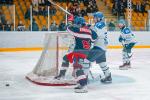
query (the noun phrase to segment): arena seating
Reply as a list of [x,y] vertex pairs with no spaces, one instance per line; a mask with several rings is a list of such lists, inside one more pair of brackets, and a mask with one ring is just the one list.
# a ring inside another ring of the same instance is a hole
[[[144,13],[135,12],[132,8],[132,19],[131,20],[132,30],[138,31],[142,31],[146,29],[147,22],[148,20],[147,21],[148,17],[148,13],[144,12]],[[103,0],[108,7],[112,10],[113,6],[113,4],[112,0]],[[132,4],[135,5],[137,5],[135,4],[139,1],[142,2],[143,0],[132,0]],[[125,14],[125,18],[127,21],[128,10],[126,7],[125,11],[124,16]],[[150,6],[148,4],[145,8],[146,11],[150,10]],[[150,5],[150,2],[149,3]]]
[[[30,18],[25,19],[25,15],[28,9],[30,9],[30,5],[32,5],[32,0],[13,0],[13,4],[15,4],[15,10],[16,8],[15,15],[15,26],[17,27],[19,23],[19,21],[22,21],[25,26],[28,31],[30,26],[30,23],[31,25]],[[132,12],[132,18],[131,23],[133,31],[134,30],[141,31],[146,29],[147,22],[148,16],[148,14],[146,12],[142,13],[137,12],[133,11]],[[65,13],[60,10],[60,9],[56,7],[56,12],[55,14],[50,16],[50,17],[49,23],[51,24],[54,20],[57,25],[61,24],[60,23],[60,22],[66,19]],[[11,9],[14,9],[13,6],[3,5],[1,6],[0,6],[5,16],[5,20],[11,22],[9,23],[13,23],[13,19],[14,11]],[[34,18],[39,27],[39,30],[41,30],[43,26],[46,26],[48,29],[48,16],[38,15],[34,15],[33,13],[33,18]],[[110,10],[112,10],[113,6],[112,0],[103,0],[104,4],[105,2],[106,6],[108,6]],[[72,3],[60,2],[58,2],[56,3],[64,8],[66,8],[67,5],[68,7],[68,8],[72,6]],[[84,9],[86,6],[81,2],[79,6],[81,8],[79,9]],[[84,16],[85,20],[86,18],[87,23],[89,19],[93,19],[92,18],[91,16]],[[127,19],[128,11],[127,7],[124,14],[125,15],[125,19]],[[150,8],[150,6],[146,6],[146,11],[148,11]],[[132,3],[135,4],[136,4],[137,0],[132,0]],[[45,7],[41,7],[42,9]],[[141,2],[143,1],[141,0],[140,0]],[[14,28],[13,24],[12,25]],[[98,0],[97,1],[98,3]],[[107,15],[106,16],[107,18]]]

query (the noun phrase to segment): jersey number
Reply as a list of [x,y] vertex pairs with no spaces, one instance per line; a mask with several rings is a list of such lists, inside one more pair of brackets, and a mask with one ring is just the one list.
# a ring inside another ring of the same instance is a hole
[[90,49],[90,45],[89,41],[83,40],[82,42],[84,50],[85,49]]

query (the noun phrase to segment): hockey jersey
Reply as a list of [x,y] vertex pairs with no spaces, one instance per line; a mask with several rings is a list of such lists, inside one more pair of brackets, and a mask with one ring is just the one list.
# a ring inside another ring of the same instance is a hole
[[94,46],[98,47],[104,50],[106,50],[107,44],[108,44],[107,35],[107,29],[105,23],[102,21],[100,22],[95,23],[94,28],[93,26],[92,30],[95,31],[98,37],[94,43]]
[[75,25],[71,25],[67,27],[67,31],[72,35],[73,35],[75,39],[75,43],[74,50],[89,50],[91,48],[92,42],[93,41],[97,38],[97,35],[94,31],[90,30],[88,26],[78,27],[80,26]]
[[119,38],[119,42],[122,42],[123,44],[136,43],[135,36],[134,35],[128,27],[125,27],[121,29],[121,33]]

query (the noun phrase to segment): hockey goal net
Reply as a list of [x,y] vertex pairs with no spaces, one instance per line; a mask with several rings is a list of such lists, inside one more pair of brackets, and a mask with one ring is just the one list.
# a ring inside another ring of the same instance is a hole
[[71,85],[76,84],[74,77],[72,76],[72,72],[73,68],[71,67],[70,66],[65,76],[65,78],[60,80],[54,79],[54,77],[58,75],[61,65],[63,58],[63,56],[67,53],[70,46],[74,42],[74,38],[70,35],[66,33],[61,33],[57,32],[55,33],[47,33],[45,36],[44,44],[44,48],[40,57],[35,67],[32,72],[28,73],[26,77],[29,80],[34,83],[39,85],[52,86],[60,86]]

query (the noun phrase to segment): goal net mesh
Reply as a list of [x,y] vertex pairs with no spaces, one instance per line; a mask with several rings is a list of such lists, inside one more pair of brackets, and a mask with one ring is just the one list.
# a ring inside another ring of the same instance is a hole
[[32,72],[28,73],[26,77],[26,78],[35,83],[40,85],[57,86],[70,85],[75,84],[75,82],[74,78],[73,78],[71,73],[73,68],[70,66],[68,71],[67,71],[65,79],[57,80],[53,78],[58,75],[59,71],[60,68],[63,60],[63,55],[64,57],[65,53],[66,55],[71,44],[73,44],[74,40],[74,38],[66,33],[47,33],[45,36],[44,44],[44,48],[38,62],[37,63],[35,67]]

